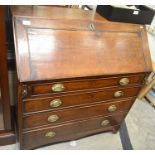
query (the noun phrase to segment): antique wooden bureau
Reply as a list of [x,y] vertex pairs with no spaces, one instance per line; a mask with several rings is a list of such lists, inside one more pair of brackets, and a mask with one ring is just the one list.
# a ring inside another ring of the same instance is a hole
[[45,145],[70,140],[75,140],[79,138],[105,131],[117,132],[121,123],[124,119],[135,100],[148,74],[151,70],[151,63],[145,27],[141,25],[119,23],[109,22],[98,15],[93,15],[92,11],[85,11],[74,9],[56,8],[37,6],[16,6],[12,8],[14,33],[14,37],[16,52],[16,61],[18,81],[18,98],[17,109],[19,141],[21,149],[33,149]]

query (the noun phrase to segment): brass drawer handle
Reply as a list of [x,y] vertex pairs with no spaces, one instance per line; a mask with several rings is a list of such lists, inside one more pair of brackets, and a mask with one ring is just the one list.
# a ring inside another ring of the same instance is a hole
[[56,115],[52,115],[48,117],[48,122],[51,123],[55,122],[60,118]]
[[51,131],[47,132],[45,135],[45,137],[50,138],[54,137],[56,134],[55,132]]
[[114,105],[112,105],[108,107],[108,111],[111,112],[113,112],[117,110],[117,107]]
[[104,127],[110,124],[110,121],[108,120],[104,120],[101,122],[101,126]]
[[63,84],[54,84],[52,87],[52,91],[56,92],[60,92],[65,90],[65,88]]
[[120,97],[124,96],[124,92],[122,91],[117,91],[114,93],[114,97],[117,97],[115,98]]
[[59,99],[55,99],[50,102],[50,107],[53,108],[59,107],[62,103],[63,102]]
[[121,78],[119,82],[120,85],[123,86],[130,84],[129,83],[129,79],[127,78]]

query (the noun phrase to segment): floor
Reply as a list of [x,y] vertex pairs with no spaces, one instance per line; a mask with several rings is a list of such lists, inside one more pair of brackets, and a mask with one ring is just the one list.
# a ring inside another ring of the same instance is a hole
[[155,108],[153,107],[145,101],[141,101],[137,100],[130,111],[129,115],[127,116],[126,121],[128,129],[128,131],[133,148],[137,150],[142,149],[142,150],[144,149],[148,150],[151,149],[155,149]]

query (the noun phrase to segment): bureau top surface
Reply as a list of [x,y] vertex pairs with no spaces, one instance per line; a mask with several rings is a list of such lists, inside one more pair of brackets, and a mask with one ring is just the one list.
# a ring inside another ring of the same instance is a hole
[[120,23],[109,22],[98,15],[93,15],[93,11],[86,11],[75,9],[57,8],[33,6],[16,6],[12,8],[14,32],[16,55],[16,59],[18,78],[20,82],[47,80],[71,78],[93,76],[110,75],[132,73],[147,72],[151,71],[151,65],[150,56],[145,28],[141,25]]

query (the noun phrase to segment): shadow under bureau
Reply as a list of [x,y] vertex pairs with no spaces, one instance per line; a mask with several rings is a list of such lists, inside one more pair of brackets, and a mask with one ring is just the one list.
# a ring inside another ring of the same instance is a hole
[[151,70],[151,63],[145,27],[142,25],[118,23],[109,22],[96,14],[92,20],[93,12],[73,9],[44,7],[40,6],[16,6],[12,8],[15,46],[16,48],[16,59],[18,82],[18,100],[17,107],[18,129],[19,140],[21,149],[33,149],[45,145],[70,140],[76,139],[105,131],[117,132],[121,123],[127,114],[135,100],[148,74]]

